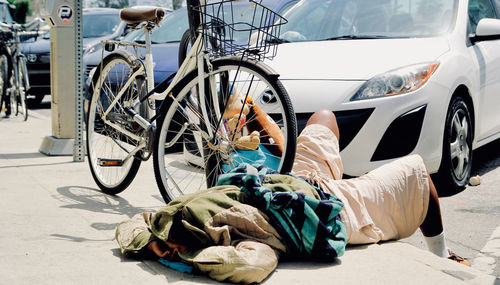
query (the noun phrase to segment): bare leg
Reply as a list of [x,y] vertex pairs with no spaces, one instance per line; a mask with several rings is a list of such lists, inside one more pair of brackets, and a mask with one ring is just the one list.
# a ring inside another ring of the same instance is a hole
[[336,136],[338,140],[339,138],[339,131],[337,123],[336,118],[333,112],[330,111],[325,109],[321,109],[321,110],[315,112],[309,119],[306,125],[316,124],[320,124],[325,126],[329,128]]
[[[438,196],[435,186],[428,172],[427,173],[429,182],[430,190],[430,196],[427,214],[426,217],[420,227],[421,230],[424,236],[429,237],[435,236],[443,232],[443,226]],[[310,118],[307,123],[307,125],[316,124],[321,124],[331,129],[334,134],[339,138],[339,131],[335,115],[331,111],[324,109],[315,112]]]
[[435,236],[443,232],[443,226],[438,195],[435,187],[428,172],[427,173],[429,181],[430,191],[430,196],[428,209],[426,217],[420,228],[424,236],[429,237]]
[[[439,201],[436,188],[427,170],[430,192],[429,203],[426,217],[420,227],[430,251],[439,256],[454,260],[462,264],[469,265],[468,261],[452,253],[450,258],[450,253],[447,248],[445,239]],[[307,122],[307,125],[316,124],[320,124],[328,127],[339,139],[339,131],[335,115],[330,110],[323,109],[314,113]]]

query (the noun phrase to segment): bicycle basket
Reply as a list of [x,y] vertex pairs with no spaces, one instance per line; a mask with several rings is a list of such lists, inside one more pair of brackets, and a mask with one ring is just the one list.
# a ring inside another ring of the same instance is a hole
[[287,23],[286,19],[257,2],[259,0],[249,0],[249,5],[235,4],[229,0],[225,0],[212,3],[193,8],[201,13],[202,21],[202,31],[206,47],[211,53],[214,58],[231,55],[238,55],[251,58],[258,60],[271,59],[276,55],[281,26]]

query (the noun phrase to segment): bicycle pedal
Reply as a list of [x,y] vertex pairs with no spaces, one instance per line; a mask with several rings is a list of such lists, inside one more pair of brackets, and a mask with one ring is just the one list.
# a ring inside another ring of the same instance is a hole
[[115,159],[103,159],[99,158],[98,161],[99,166],[104,167],[116,167],[123,166],[124,162],[123,160]]

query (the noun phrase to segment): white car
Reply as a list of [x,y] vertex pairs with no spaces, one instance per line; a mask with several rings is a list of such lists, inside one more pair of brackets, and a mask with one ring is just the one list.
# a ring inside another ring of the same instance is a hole
[[490,0],[302,0],[284,16],[290,22],[281,29],[281,41],[276,58],[266,63],[277,71],[294,104],[300,130],[314,111],[323,108],[335,111],[341,132],[340,143],[345,175],[359,176],[398,157],[416,153],[422,155],[430,173],[438,173],[440,195],[452,194],[465,187],[471,172],[472,150],[500,137],[500,23],[498,5]]

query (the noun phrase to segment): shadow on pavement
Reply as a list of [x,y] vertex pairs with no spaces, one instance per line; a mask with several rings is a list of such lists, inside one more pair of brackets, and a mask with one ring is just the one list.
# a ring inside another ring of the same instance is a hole
[[[56,163],[51,163],[33,164],[15,165],[4,166],[0,166],[0,169],[13,168],[33,167],[41,166],[56,165],[61,165],[73,163],[74,162],[60,162]],[[1,159],[1,154],[0,157]]]
[[492,142],[475,150],[473,156],[472,167],[472,171],[471,175],[473,176],[478,175],[482,176],[500,166],[500,139]]
[[[319,269],[328,267],[337,266],[341,265],[342,263],[341,259],[337,258],[333,261],[324,262],[310,261],[306,261],[302,260],[294,261],[280,260],[279,263],[279,267],[280,269],[301,270],[308,270]],[[306,264],[307,266],[304,265]]]
[[114,239],[89,239],[81,237],[78,237],[60,234],[52,234],[51,236],[59,240],[64,240],[76,242],[98,242],[107,241],[111,241]]
[[[125,215],[130,218],[138,213],[145,212],[152,212],[157,210],[153,208],[137,207],[132,205],[125,199],[118,196],[107,195],[99,190],[90,187],[74,186],[65,186],[57,188],[57,192],[61,195],[54,198],[66,203],[62,208],[79,209],[97,213],[102,213],[118,215]],[[114,230],[118,223],[110,223],[98,222],[91,224],[91,227],[97,230]]]
[[6,153],[4,154],[0,153],[0,157],[7,159],[24,159],[39,158],[43,158],[47,157],[47,156],[39,152],[35,152],[31,153]]

